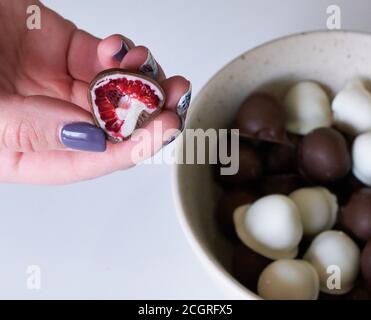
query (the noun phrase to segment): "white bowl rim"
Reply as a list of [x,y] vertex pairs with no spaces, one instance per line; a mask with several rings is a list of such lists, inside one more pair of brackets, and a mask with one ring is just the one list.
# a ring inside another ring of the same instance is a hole
[[[233,294],[233,299],[262,299],[261,297],[244,286],[227,271],[220,263],[199,241],[192,228],[186,215],[182,200],[180,195],[179,184],[179,165],[174,162],[172,170],[172,179],[173,198],[179,222],[191,247],[202,264],[207,267],[214,279],[219,280],[227,290]],[[308,35],[333,33],[336,34],[353,34],[353,35],[370,37],[371,35],[369,32],[350,30],[328,30],[325,29],[321,30],[305,31],[279,37],[263,43],[248,50],[240,54],[222,67],[211,77],[207,81],[202,87],[193,101],[197,101],[199,96],[213,79],[242,56],[259,49],[264,46],[273,44],[273,43],[282,41],[286,39],[300,37]],[[177,153],[177,146],[184,136],[182,134],[175,143],[176,155]]]

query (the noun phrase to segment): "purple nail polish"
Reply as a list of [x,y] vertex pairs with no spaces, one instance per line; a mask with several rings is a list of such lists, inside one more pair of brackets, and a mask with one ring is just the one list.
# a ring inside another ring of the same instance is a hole
[[103,130],[89,123],[82,122],[78,122],[65,125],[61,131],[60,137],[62,144],[68,148],[85,151],[102,152],[106,150],[106,139]]
[[127,44],[122,40],[121,42],[121,46],[120,48],[113,56],[117,61],[121,62],[121,61],[125,55],[126,55],[129,50],[129,48]]

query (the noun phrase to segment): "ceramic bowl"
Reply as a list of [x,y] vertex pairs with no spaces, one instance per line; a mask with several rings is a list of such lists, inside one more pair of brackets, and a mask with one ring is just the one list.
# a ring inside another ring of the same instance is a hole
[[[319,31],[321,32],[303,33],[278,39],[262,45],[246,52],[228,64],[209,80],[194,100],[189,111],[186,127],[191,129],[228,128],[243,100],[254,91],[266,91],[281,99],[290,86],[300,80],[316,80],[327,89],[331,97],[344,86],[347,81],[356,76],[367,79],[371,78],[371,35],[360,33],[341,31]],[[226,293],[226,298],[241,299],[255,299],[260,298],[236,280],[231,273],[231,263],[232,249],[217,229],[214,214],[218,197],[221,191],[214,181],[211,166],[207,165],[175,164],[174,169],[174,187],[175,201],[180,222],[191,245],[209,272],[219,283]],[[176,146],[176,156],[179,163],[182,156],[182,147],[185,134]]]

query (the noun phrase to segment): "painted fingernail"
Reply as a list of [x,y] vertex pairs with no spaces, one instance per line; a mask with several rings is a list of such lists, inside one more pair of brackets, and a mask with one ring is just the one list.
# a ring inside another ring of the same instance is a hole
[[139,71],[148,76],[154,79],[157,79],[158,73],[158,67],[157,63],[154,58],[150,51],[148,49],[147,57],[144,63],[139,67]]
[[124,42],[126,41],[121,40],[121,45],[119,49],[113,56],[117,61],[121,62],[121,61],[126,54],[128,53],[129,49],[128,45]]
[[185,125],[185,121],[188,109],[190,104],[192,88],[191,83],[189,83],[189,88],[185,94],[179,99],[176,109],[177,115],[179,116],[181,124],[180,125],[180,129],[168,140],[164,143],[164,147],[172,142],[181,134],[184,129]]
[[177,106],[176,111],[179,117],[181,122],[181,126],[180,130],[183,131],[185,123],[185,121],[188,109],[190,104],[192,91],[192,87],[191,83],[189,83],[189,87],[187,92],[179,99]]
[[163,143],[163,147],[164,147],[172,143],[182,132],[181,130],[177,130],[175,134],[171,136],[168,140]]
[[85,151],[102,152],[106,150],[106,139],[103,130],[89,123],[82,122],[78,122],[65,125],[61,130],[60,137],[62,144],[68,148]]

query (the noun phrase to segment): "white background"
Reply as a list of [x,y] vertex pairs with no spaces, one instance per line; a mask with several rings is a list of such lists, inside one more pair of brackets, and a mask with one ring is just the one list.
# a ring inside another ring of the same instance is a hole
[[[179,226],[172,199],[171,176],[171,167],[167,165],[144,165],[95,180],[72,185],[52,187],[9,185],[0,184],[0,298],[120,298],[125,299],[202,298],[207,299],[226,298],[223,292],[206,273],[190,249]],[[136,43],[148,46],[169,75],[182,74],[193,82],[194,95],[208,79],[227,62],[246,50],[274,38],[296,32],[326,28],[326,9],[329,4],[339,4],[342,10],[342,25],[343,29],[371,30],[370,1],[284,0],[234,0],[182,0],[143,0],[139,1],[119,0],[86,1],[80,0],[49,0],[44,2],[80,27],[100,37],[115,33],[121,33],[133,39]],[[41,267],[41,290],[35,291],[28,290],[26,286],[26,267],[35,264]]]

